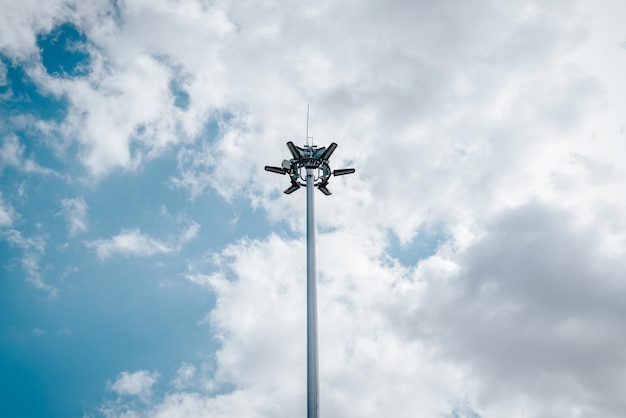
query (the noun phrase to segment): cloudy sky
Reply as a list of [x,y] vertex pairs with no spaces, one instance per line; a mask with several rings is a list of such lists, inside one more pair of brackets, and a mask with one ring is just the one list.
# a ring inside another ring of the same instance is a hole
[[626,3],[617,0],[493,1],[379,1],[89,0],[0,0],[0,415],[4,417],[298,417],[306,414],[305,249],[304,191],[286,197],[287,178],[262,171],[289,155],[284,142],[305,143],[307,105],[311,106],[310,132],[316,145],[340,144],[331,161],[332,168],[356,167],[356,175],[331,179],[332,196],[317,195],[321,412],[324,417],[431,417],[454,418],[547,417],[623,417],[626,413],[626,168]]

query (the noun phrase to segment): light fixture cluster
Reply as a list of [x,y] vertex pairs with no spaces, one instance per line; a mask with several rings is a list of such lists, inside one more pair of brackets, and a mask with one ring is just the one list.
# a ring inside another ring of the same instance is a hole
[[297,190],[301,187],[306,185],[306,175],[301,172],[303,168],[317,171],[313,185],[319,189],[325,195],[331,195],[330,191],[327,187],[329,179],[331,175],[338,176],[355,173],[355,168],[338,169],[331,172],[329,165],[329,159],[337,147],[337,144],[333,142],[327,147],[318,148],[313,145],[306,145],[304,148],[296,146],[291,140],[286,144],[293,158],[289,160],[283,160],[281,167],[265,166],[265,170],[271,172],[281,174],[289,174],[291,181],[291,186],[284,191],[285,194],[290,194]]

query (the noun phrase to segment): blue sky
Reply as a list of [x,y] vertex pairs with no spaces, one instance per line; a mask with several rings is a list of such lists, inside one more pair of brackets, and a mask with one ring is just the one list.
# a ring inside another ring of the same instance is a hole
[[621,417],[626,409],[623,313],[626,270],[625,129],[626,11],[619,1],[512,1],[505,5],[487,1],[402,2],[342,1],[302,5],[286,1],[251,2],[63,0],[0,3],[0,417],[303,417],[306,406],[304,192],[285,197],[286,178],[262,171],[289,156],[285,141],[304,144],[307,106],[311,105],[310,133],[318,146],[338,142],[331,168],[356,167],[356,175],[332,178],[330,198],[317,193],[321,411],[327,417],[415,416],[457,418],[578,416]]

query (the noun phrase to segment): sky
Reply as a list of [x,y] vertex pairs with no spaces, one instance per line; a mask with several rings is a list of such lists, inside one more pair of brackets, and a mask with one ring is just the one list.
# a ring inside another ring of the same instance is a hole
[[276,418],[306,415],[305,192],[283,195],[288,179],[262,170],[289,157],[286,141],[304,146],[310,105],[309,133],[318,147],[338,142],[330,168],[355,167],[355,175],[331,178],[328,197],[316,191],[320,402],[322,417],[412,417],[471,418],[623,417],[626,413],[626,299],[626,113],[626,3],[616,0],[413,1],[163,0],[0,0],[0,417],[149,417]]

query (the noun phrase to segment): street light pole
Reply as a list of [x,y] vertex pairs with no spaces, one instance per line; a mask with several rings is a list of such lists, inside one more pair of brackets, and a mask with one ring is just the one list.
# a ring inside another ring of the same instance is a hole
[[306,186],[307,192],[307,330],[307,418],[319,418],[319,390],[318,357],[317,308],[316,256],[315,239],[314,188],[316,187],[325,195],[332,195],[326,187],[331,174],[336,176],[354,173],[354,168],[336,170],[331,173],[328,160],[338,145],[335,142],[328,147],[319,148],[308,144],[308,119],[307,121],[307,145],[303,148],[295,146],[290,140],[287,144],[293,158],[289,160],[283,160],[281,167],[265,166],[265,170],[279,174],[289,174],[291,181],[290,187],[285,190],[284,194],[291,194],[302,186]]
[[319,411],[319,388],[318,365],[317,316],[316,256],[315,239],[314,189],[314,176],[313,169],[307,168],[307,261],[307,412],[307,417],[312,418],[317,418]]

